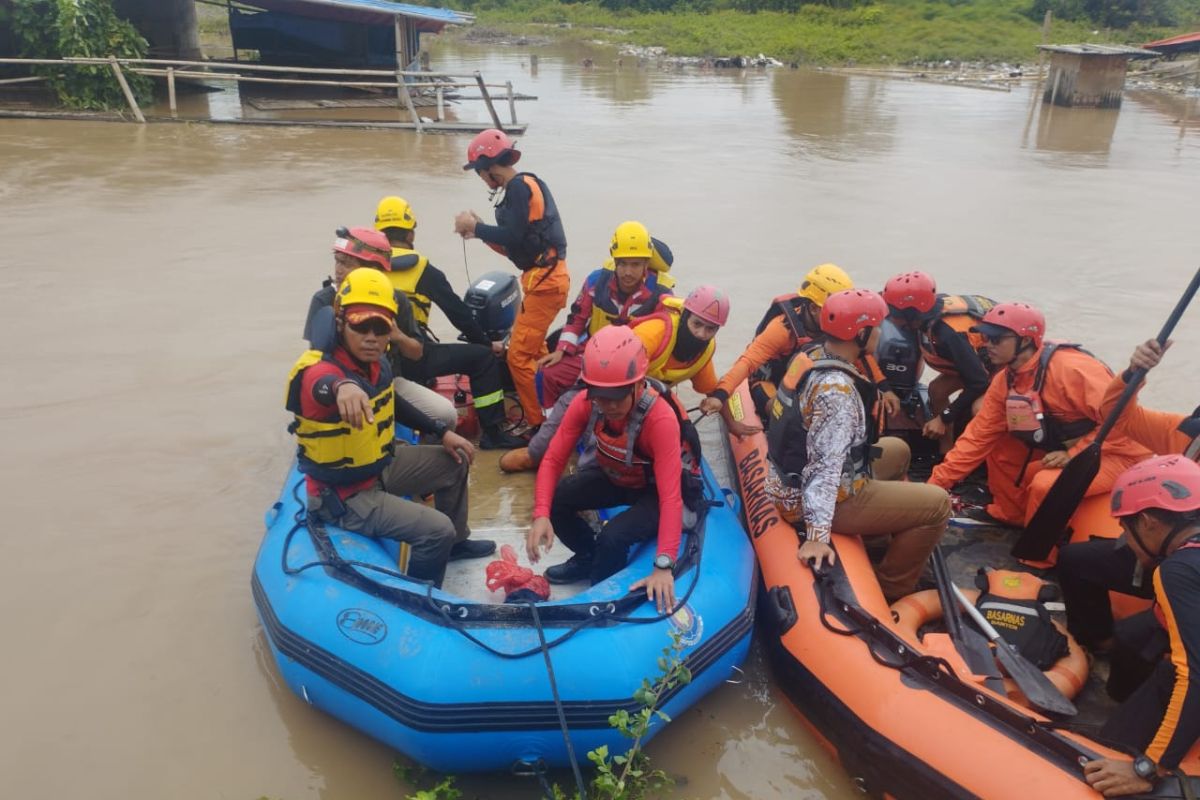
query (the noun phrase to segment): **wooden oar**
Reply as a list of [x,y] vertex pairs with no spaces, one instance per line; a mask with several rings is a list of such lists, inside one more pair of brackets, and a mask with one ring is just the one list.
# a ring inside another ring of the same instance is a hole
[[[1012,555],[1017,558],[1032,561],[1044,561],[1059,541],[1068,523],[1098,472],[1103,442],[1130,401],[1145,375],[1145,370],[1135,368],[1121,397],[1091,443],[1067,463],[1012,549]],[[1157,337],[1158,343],[1163,346],[1200,286],[1200,270],[1198,270]]]
[[1046,713],[1067,716],[1076,715],[1077,709],[1043,673],[1014,647],[1004,640],[984,616],[962,593],[956,585],[951,584],[952,591],[974,622],[995,646],[995,652],[1001,664],[1033,707]]
[[953,583],[941,548],[937,545],[933,552],[931,561],[943,614],[943,621],[956,650],[973,673],[986,677],[985,686],[1003,696],[1005,692],[1002,678],[987,640],[979,631],[964,625],[953,592]]

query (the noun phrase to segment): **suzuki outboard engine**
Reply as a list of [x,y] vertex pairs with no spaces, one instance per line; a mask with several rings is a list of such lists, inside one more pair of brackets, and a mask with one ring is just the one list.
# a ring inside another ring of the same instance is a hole
[[507,337],[514,323],[520,301],[520,287],[516,276],[506,272],[495,271],[486,273],[474,282],[464,296],[464,302],[489,338],[493,341],[502,341]]

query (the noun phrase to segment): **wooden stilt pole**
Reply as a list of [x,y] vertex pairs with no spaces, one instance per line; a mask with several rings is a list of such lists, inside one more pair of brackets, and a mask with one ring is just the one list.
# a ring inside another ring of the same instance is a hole
[[140,109],[117,60],[114,56],[109,56],[109,63],[129,105],[138,123],[145,124],[146,120]]
[[497,130],[505,131],[493,103],[491,97],[483,80],[480,72],[476,71],[474,74],[482,96],[492,121]]
[[405,66],[404,60],[405,56],[404,33],[400,15],[395,15],[394,20],[394,27],[396,42],[396,76],[398,97],[404,104],[408,110],[417,133],[424,133],[424,127],[414,104],[403,74]]
[[517,125],[517,119],[515,101],[513,86],[511,81],[506,81],[506,92],[510,115],[510,122],[513,126]]
[[440,122],[445,119],[444,90],[441,86],[438,86],[436,90],[437,112],[437,121]]
[[174,119],[177,115],[177,103],[174,67],[167,67],[167,79],[170,113]]

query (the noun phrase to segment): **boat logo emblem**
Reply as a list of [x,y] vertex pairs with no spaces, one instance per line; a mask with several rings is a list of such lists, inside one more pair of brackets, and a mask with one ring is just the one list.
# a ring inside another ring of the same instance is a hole
[[685,605],[673,614],[669,619],[673,627],[678,631],[680,636],[679,641],[682,646],[691,646],[699,642],[703,635],[703,620],[689,605]]
[[349,639],[357,643],[371,645],[380,643],[387,636],[387,625],[377,614],[367,610],[356,608],[349,608],[341,611],[337,618],[337,625],[340,632]]

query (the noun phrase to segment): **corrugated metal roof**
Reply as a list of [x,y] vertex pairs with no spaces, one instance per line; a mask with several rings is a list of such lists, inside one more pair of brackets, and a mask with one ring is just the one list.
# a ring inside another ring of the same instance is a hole
[[1085,44],[1068,44],[1066,45],[1038,45],[1039,49],[1052,52],[1080,55],[1126,55],[1137,58],[1155,57],[1158,53],[1138,47],[1119,45]]
[[471,24],[474,20],[474,15],[446,8],[427,7],[381,0],[243,0],[244,4],[250,7],[314,18],[374,25],[391,25],[397,15],[420,21],[419,28],[423,30],[439,30],[447,24]]

